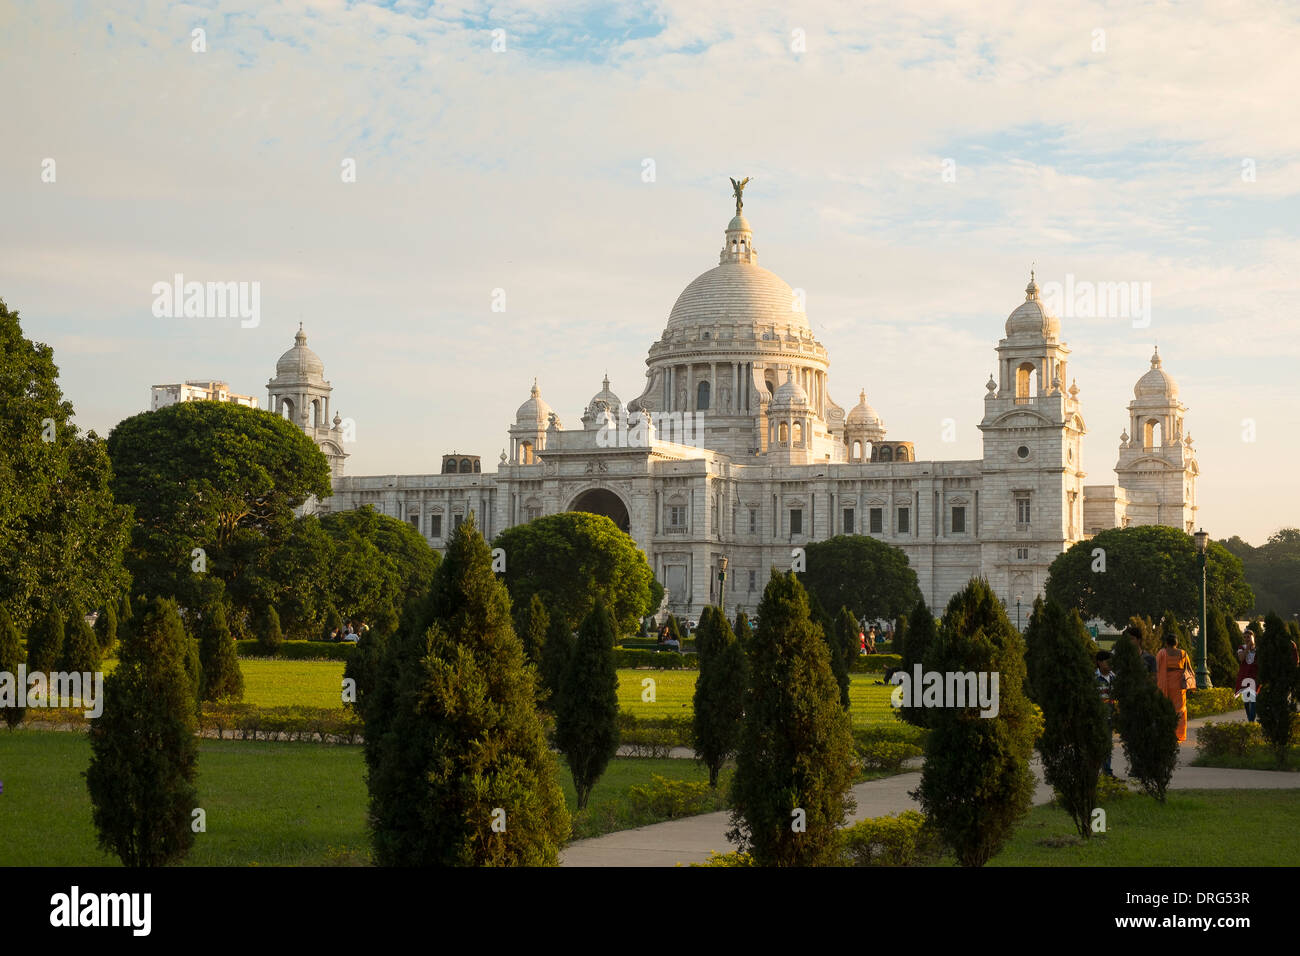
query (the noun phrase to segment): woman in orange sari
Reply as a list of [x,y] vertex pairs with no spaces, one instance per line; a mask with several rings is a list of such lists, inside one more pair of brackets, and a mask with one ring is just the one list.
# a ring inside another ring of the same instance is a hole
[[1176,732],[1177,738],[1181,743],[1187,739],[1187,720],[1186,691],[1184,687],[1184,669],[1190,666],[1190,657],[1178,647],[1174,634],[1166,634],[1164,638],[1165,647],[1160,650],[1156,657],[1157,668],[1156,672],[1158,687],[1172,703],[1177,717]]

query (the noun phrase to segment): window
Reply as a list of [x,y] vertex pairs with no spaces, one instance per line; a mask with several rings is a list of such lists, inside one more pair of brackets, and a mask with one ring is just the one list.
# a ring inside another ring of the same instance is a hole
[[1029,556],[1029,548],[1016,548],[1016,560],[1028,560]]
[[418,531],[420,530],[420,517],[418,513],[409,515],[408,518],[409,523]]
[[706,381],[699,382],[697,390],[697,403],[696,408],[701,411],[710,409],[710,383]]
[[791,535],[802,534],[802,509],[791,509],[789,523]]
[[1030,453],[1028,446],[1022,445],[1017,448],[1017,457],[1023,460],[1028,458]]
[[843,532],[847,534],[854,534],[854,529],[855,509],[851,508],[845,508],[843,512]]
[[686,525],[686,505],[670,505],[668,508],[668,526],[671,528],[684,528]]
[[751,569],[748,573],[748,590],[752,592],[756,591],[757,581],[757,572]]
[[754,508],[748,508],[748,527],[749,533],[754,534],[758,533],[758,509]]
[[1017,495],[1015,499],[1016,511],[1016,524],[1026,526],[1030,524],[1030,497],[1027,495]]
[[434,538],[440,538],[442,535],[442,515],[431,515],[430,522],[430,536]]
[[952,533],[956,534],[965,533],[966,510],[964,506],[955,506],[952,508],[951,527]]
[[463,524],[464,516],[460,514],[453,515],[453,530],[457,529]]
[[907,507],[899,507],[897,517],[897,527],[898,533],[910,533],[910,509]]
[[869,508],[869,531],[873,534],[879,534],[883,532],[883,508]]

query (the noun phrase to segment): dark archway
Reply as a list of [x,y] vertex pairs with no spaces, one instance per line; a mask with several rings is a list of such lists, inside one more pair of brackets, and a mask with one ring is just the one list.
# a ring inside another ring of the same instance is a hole
[[609,517],[623,533],[630,533],[630,520],[626,506],[618,495],[606,489],[595,488],[587,490],[576,497],[568,510],[585,512]]

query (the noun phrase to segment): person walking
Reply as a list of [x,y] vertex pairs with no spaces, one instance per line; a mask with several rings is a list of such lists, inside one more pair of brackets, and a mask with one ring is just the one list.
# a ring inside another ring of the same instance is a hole
[[[1254,629],[1248,626],[1243,637],[1243,643],[1237,650],[1239,665],[1234,687],[1235,694],[1242,697],[1248,723],[1254,723],[1256,719],[1256,696],[1258,692],[1258,665]],[[1246,681],[1250,682],[1247,686]]]
[[1111,652],[1103,650],[1097,653],[1095,659],[1096,664],[1095,677],[1097,687],[1105,709],[1107,737],[1108,744],[1103,769],[1107,776],[1114,778],[1111,761],[1113,746],[1113,724],[1116,707],[1114,692],[1115,675],[1111,668]]
[[1191,661],[1187,654],[1177,647],[1176,637],[1172,633],[1164,635],[1164,646],[1156,656],[1157,668],[1157,681],[1159,688],[1172,703],[1177,717],[1176,733],[1179,743],[1187,739],[1187,718],[1186,691],[1190,689],[1194,690],[1196,685],[1194,675],[1189,676]]
[[1141,659],[1149,674],[1154,678],[1157,674],[1156,657],[1142,647],[1142,631],[1135,626],[1129,626],[1122,633],[1137,645]]

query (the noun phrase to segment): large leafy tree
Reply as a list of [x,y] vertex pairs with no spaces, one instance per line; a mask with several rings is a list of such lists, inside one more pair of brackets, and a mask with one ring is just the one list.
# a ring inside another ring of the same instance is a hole
[[[1132,614],[1158,620],[1167,608],[1182,622],[1199,620],[1200,574],[1193,537],[1178,529],[1155,525],[1108,529],[1087,540],[1075,543],[1051,563],[1045,596],[1065,607],[1078,610],[1085,619],[1096,617],[1115,625],[1127,621]],[[1245,613],[1253,603],[1253,596],[1243,574],[1242,563],[1221,544],[1209,542],[1206,573],[1208,603],[1236,613]]]
[[332,513],[321,518],[321,527],[334,543],[330,600],[346,619],[359,619],[380,630],[392,633],[404,616],[415,614],[428,593],[441,557],[409,523],[380,514],[368,506],[360,509]]
[[619,529],[608,517],[581,512],[566,512],[547,516],[502,531],[493,541],[493,547],[503,549],[505,558],[504,579],[514,604],[527,604],[535,592],[542,596],[551,615],[560,615],[575,627],[601,599],[614,617],[620,635],[636,631],[640,618],[656,609],[653,569],[633,539]]
[[578,810],[585,808],[593,788],[617,751],[619,739],[618,681],[613,655],[615,636],[613,620],[599,598],[594,608],[583,621],[564,677],[556,711],[556,743],[569,765],[575,786]]
[[1300,612],[1300,527],[1279,529],[1262,545],[1254,547],[1236,536],[1222,542],[1225,548],[1242,561],[1245,579],[1254,594],[1253,612],[1263,613],[1269,610],[1277,611],[1284,619]]
[[175,602],[156,598],[142,609],[122,642],[118,668],[105,680],[103,714],[90,725],[91,762],[85,774],[100,847],[117,855],[125,866],[160,866],[180,860],[193,845],[192,812],[198,804],[194,783],[197,769],[196,691],[186,670],[187,637]]
[[708,768],[710,786],[716,788],[720,769],[727,758],[736,751],[740,736],[748,674],[748,666],[744,649],[721,611],[708,605],[702,612],[696,638],[699,672],[693,696],[693,737],[696,754]]
[[912,608],[922,598],[915,572],[910,566],[906,554],[899,548],[866,535],[841,535],[806,545],[806,570],[800,574],[801,583],[824,608],[846,607],[859,619],[890,619]]
[[127,587],[129,579],[123,567],[123,554],[127,544],[130,512],[115,502],[111,491],[112,469],[103,442],[92,432],[83,435],[72,422],[74,407],[62,397],[51,347],[24,338],[17,314],[0,301],[0,468],[0,603],[8,609],[18,630],[25,633],[50,606],[101,607]]
[[751,672],[732,788],[731,841],[751,853],[759,866],[835,865],[839,850],[839,828],[854,804],[850,789],[857,766],[848,714],[840,704],[839,689],[831,672],[827,645],[811,620],[807,593],[791,571],[781,575],[774,571],[759,606],[759,627],[746,644]]
[[1091,637],[1076,611],[1065,612],[1058,604],[1038,598],[1035,603],[1025,634],[1027,671],[1033,678],[1033,698],[1043,712],[1045,727],[1037,745],[1042,757],[1046,781],[1057,791],[1081,838],[1091,837],[1091,816],[1096,800],[1099,773],[1112,746],[1109,718],[1096,683],[1094,660],[1090,653]]
[[220,578],[232,605],[240,614],[268,602],[263,590],[267,558],[294,530],[294,510],[313,495],[323,499],[331,494],[328,462],[312,440],[292,423],[269,412],[224,402],[201,401],[180,403],[124,419],[110,433],[107,444],[114,468],[113,489],[118,500],[134,507],[135,520],[126,564],[135,576],[136,593],[174,595],[184,607],[200,607],[204,598],[204,574]]
[[570,829],[554,756],[549,751],[537,712],[534,670],[526,665],[521,644],[511,625],[509,596],[491,570],[491,551],[470,518],[456,531],[433,580],[422,618],[387,642],[372,687],[362,698],[372,841],[380,865],[553,865]]
[[1035,785],[1028,761],[1042,723],[1022,691],[1025,673],[1024,642],[985,579],[974,579],[948,603],[936,640],[927,648],[923,662],[925,672],[986,674],[999,676],[996,716],[983,716],[978,702],[930,708],[926,758],[917,797],[929,821],[963,866],[983,866],[1008,841],[1017,822],[1028,813]]

